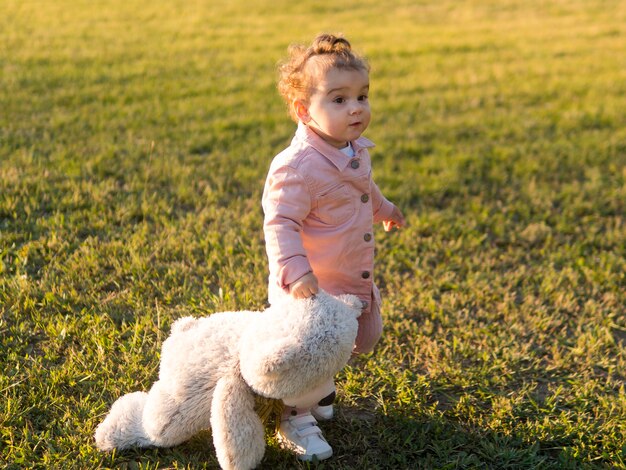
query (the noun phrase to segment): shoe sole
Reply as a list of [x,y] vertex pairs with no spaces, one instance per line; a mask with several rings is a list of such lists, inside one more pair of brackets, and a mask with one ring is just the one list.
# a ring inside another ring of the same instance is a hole
[[320,454],[306,455],[299,455],[297,456],[298,460],[303,461],[320,461],[325,460],[329,458],[333,455],[333,453],[332,449],[328,451]]
[[278,432],[276,436],[281,448],[295,453],[298,460],[303,461],[312,461],[316,460],[318,461],[325,460],[329,458],[334,454],[332,448],[325,452],[313,454],[299,454],[295,448],[289,445],[289,441],[285,439]]

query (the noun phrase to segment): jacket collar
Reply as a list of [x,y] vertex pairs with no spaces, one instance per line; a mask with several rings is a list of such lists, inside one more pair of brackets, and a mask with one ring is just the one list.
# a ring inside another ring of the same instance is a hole
[[[346,167],[353,158],[349,157],[340,150],[334,147],[325,141],[306,125],[300,122],[298,126],[294,140],[304,141],[314,148],[330,161],[341,171]],[[374,143],[365,137],[361,137],[356,140],[351,142],[356,156],[358,156],[361,149],[374,147]]]

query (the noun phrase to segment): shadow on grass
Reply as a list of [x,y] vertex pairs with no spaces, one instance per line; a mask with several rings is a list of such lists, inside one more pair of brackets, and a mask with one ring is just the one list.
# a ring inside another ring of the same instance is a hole
[[[504,436],[490,430],[474,429],[445,418],[416,417],[406,416],[399,413],[392,415],[357,407],[338,405],[336,409],[336,417],[330,422],[319,423],[334,451],[333,457],[327,461],[308,463],[298,461],[293,454],[279,448],[272,432],[273,424],[266,427],[268,442],[264,459],[258,469],[351,469],[355,470],[390,469],[398,470],[407,469],[565,469],[592,468],[577,461],[565,451],[544,446],[539,442],[531,445],[514,436]],[[210,431],[203,431],[184,444],[170,449],[134,449],[110,456],[103,463],[114,468],[144,469],[161,468],[196,468],[219,469],[214,450]]]
[[558,469],[589,468],[578,462],[564,450],[552,447],[552,443],[529,443],[516,436],[505,436],[491,430],[475,429],[444,417],[412,416],[403,415],[401,411],[394,414],[388,414],[350,407],[340,407],[333,424],[323,426],[326,436],[333,446],[335,454],[329,468],[362,469],[462,469],[468,468],[515,469],[553,468]]

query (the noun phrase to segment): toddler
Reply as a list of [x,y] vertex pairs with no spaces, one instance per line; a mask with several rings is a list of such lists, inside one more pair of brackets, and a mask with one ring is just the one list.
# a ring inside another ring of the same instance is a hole
[[[369,150],[374,143],[361,136],[370,123],[369,88],[369,67],[364,58],[354,53],[349,42],[343,37],[324,34],[318,36],[310,47],[291,46],[289,59],[280,66],[279,91],[287,103],[291,115],[298,127],[290,146],[275,157],[271,165],[263,191],[264,231],[270,270],[269,283],[269,302],[274,303],[282,294],[304,299],[313,295],[321,288],[334,295],[346,293],[357,295],[364,303],[353,354],[367,353],[373,349],[382,332],[379,291],[373,282],[374,250],[373,222],[383,222],[386,231],[405,225],[401,211],[384,197],[372,179]],[[331,381],[286,405],[278,436],[283,446],[294,450],[301,460],[324,459],[332,456],[332,449],[323,437],[315,419],[331,419],[333,414],[334,385]]]

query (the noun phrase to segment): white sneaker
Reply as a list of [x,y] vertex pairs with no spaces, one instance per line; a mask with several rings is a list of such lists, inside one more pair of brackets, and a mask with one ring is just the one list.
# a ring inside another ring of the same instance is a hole
[[281,421],[280,428],[277,436],[279,441],[283,447],[291,450],[296,453],[299,460],[310,461],[314,459],[323,460],[331,457],[333,452],[331,447],[323,437],[321,429],[317,425],[317,420],[308,412],[307,414],[287,418]]
[[334,415],[334,408],[332,404],[324,406],[320,405],[314,406],[311,410],[311,414],[319,421],[327,421],[332,419]]

